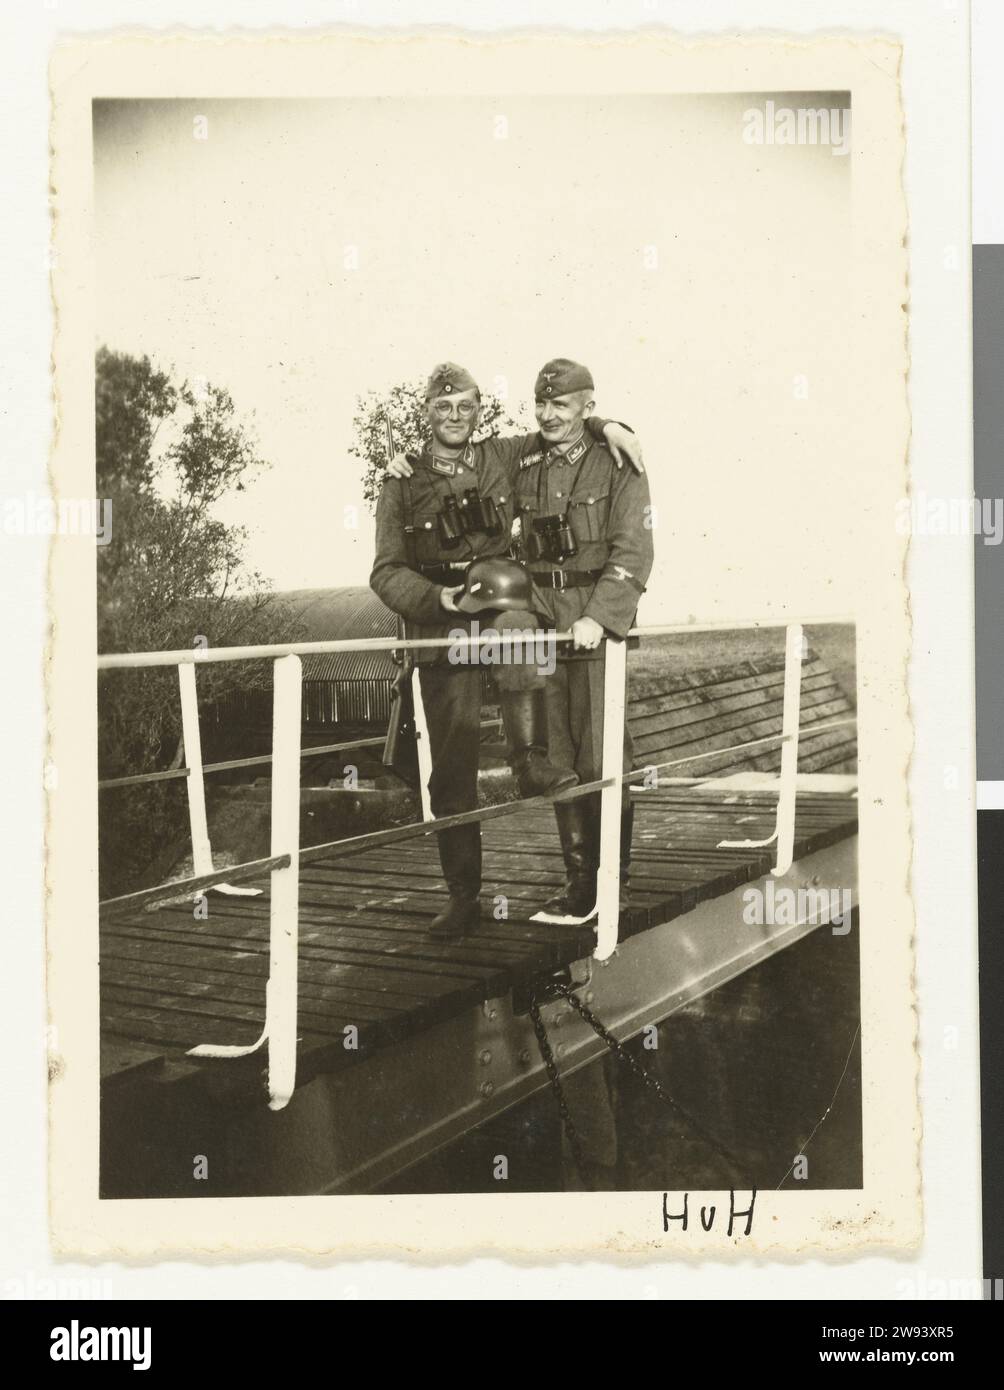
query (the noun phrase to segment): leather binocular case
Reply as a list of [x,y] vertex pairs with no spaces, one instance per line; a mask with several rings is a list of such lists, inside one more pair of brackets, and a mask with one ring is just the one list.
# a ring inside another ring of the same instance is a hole
[[477,489],[467,489],[460,500],[452,494],[446,498],[437,520],[439,539],[444,548],[454,548],[466,534],[479,533],[495,536],[501,534],[502,526],[496,505],[492,498],[482,498]]
[[527,555],[530,561],[547,561],[553,563],[560,563],[577,555],[578,545],[566,513],[556,513],[534,519],[532,529],[526,536]]

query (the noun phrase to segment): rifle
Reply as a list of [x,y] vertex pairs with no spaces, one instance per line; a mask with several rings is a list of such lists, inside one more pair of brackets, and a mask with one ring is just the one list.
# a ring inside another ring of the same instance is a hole
[[415,731],[415,716],[410,664],[402,670],[393,683],[391,690],[391,710],[382,758],[382,762],[415,791],[419,788],[420,779]]
[[[420,784],[417,750],[414,703],[411,678],[414,664],[410,650],[392,651],[392,659],[402,667],[391,688],[391,709],[382,758],[382,763],[416,791]],[[383,417],[387,463],[391,462],[396,454],[393,430],[389,412],[385,409]],[[407,636],[404,620],[398,616],[398,635],[403,639]]]
[[392,425],[389,413],[385,408],[383,416],[385,439],[386,462],[388,467],[396,455],[396,451]]

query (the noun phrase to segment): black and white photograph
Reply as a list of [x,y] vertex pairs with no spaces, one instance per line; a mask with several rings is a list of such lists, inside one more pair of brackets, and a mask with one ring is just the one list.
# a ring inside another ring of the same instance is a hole
[[[65,1143],[78,1123],[97,1136],[94,1209],[138,1253],[194,1238],[256,1247],[388,1240],[388,1200],[456,1199],[455,1217],[426,1218],[423,1249],[485,1239],[518,1249],[591,1240],[685,1242],[701,1229],[709,1250],[859,1246],[909,1240],[919,1217],[911,998],[903,540],[891,520],[906,468],[901,225],[893,44],[762,46],[743,55],[748,86],[719,51],[673,57],[557,39],[484,51],[430,38],[422,56],[452,81],[396,83],[403,55],[331,40],[321,97],[314,54],[286,50],[258,97],[244,92],[240,50],[136,48],[127,96],[90,68],[56,112],[55,199],[86,198],[64,230],[90,229],[87,317],[64,257],[72,365],[62,402],[77,441],[90,418],[95,544],[79,587],[57,570],[54,595],[91,614],[72,694],[89,712],[92,824],[83,899],[54,893],[54,1023],[63,1030],[59,961],[79,956],[97,1072],[58,1122]],[[513,1202],[588,1196],[582,1235]],[[58,878],[64,824],[50,839],[50,871]]]
[[[663,534],[662,577],[673,572],[673,427],[633,428],[602,417],[655,387],[643,362],[612,364],[606,311],[589,305],[590,264],[625,236],[558,151],[576,135],[614,187],[619,149],[685,127],[684,145],[742,140],[767,104],[752,96],[645,103],[515,103],[505,116],[471,102],[361,103],[95,103],[96,210],[109,329],[96,354],[98,490],[111,509],[112,535],[98,556],[100,787],[103,1196],[643,1189],[861,1185],[853,627],[792,625],[662,633],[674,610],[645,594]],[[825,185],[837,238],[846,217],[849,96],[820,92],[791,117],[805,174]],[[293,205],[282,166],[294,140],[340,150],[379,124],[382,154],[360,183],[331,170]],[[492,252],[478,239],[479,219],[545,305],[536,315],[490,308]],[[256,318],[282,316],[290,326],[235,343],[224,297],[251,292]],[[568,339],[608,371],[559,355],[498,391],[516,331],[521,363]],[[304,313],[333,327],[325,361],[299,362],[295,325]],[[279,591],[252,569],[251,516],[264,569],[283,565],[306,583]],[[365,321],[385,321],[393,347],[344,356]],[[498,166],[473,225],[462,222],[481,160]],[[264,446],[233,398],[243,377],[261,376],[246,398],[273,438]],[[667,248],[671,264],[634,275],[677,279],[687,251]],[[841,262],[829,268],[818,298],[842,299]],[[302,521],[261,514],[283,495],[290,512],[309,499]],[[189,235],[161,215],[165,180]],[[435,361],[463,344],[487,388],[461,362]],[[351,216],[360,244],[339,247],[336,226]],[[694,235],[668,213],[659,241]],[[527,153],[522,132],[548,128],[545,148]],[[195,1180],[186,1156],[203,1146],[206,1177]],[[260,862],[293,850],[300,872]],[[271,264],[270,310],[253,286]],[[299,940],[299,962],[280,960],[288,939]],[[180,376],[181,353],[208,370]],[[666,525],[651,496],[645,442]],[[815,1122],[838,1100],[816,1147]],[[165,671],[163,652],[191,651]]]

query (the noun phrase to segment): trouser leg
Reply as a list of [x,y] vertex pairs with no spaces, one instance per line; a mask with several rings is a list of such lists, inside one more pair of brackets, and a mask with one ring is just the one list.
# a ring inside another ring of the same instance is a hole
[[[566,877],[563,890],[545,903],[538,916],[542,919],[567,924],[586,922],[595,911],[597,860],[596,822],[593,804],[595,796],[554,803],[554,808]],[[574,735],[572,703],[572,663],[561,661],[546,688],[549,740],[554,760],[574,766],[577,755],[577,741]]]
[[[599,780],[602,775],[603,727],[605,673],[605,654],[597,659],[574,659],[559,663],[559,670],[566,673],[564,686],[555,685],[555,691],[559,698],[549,702],[549,736],[558,756],[567,757],[583,782]],[[633,746],[628,725],[625,717],[623,744],[623,770],[627,773],[633,766]]]
[[[605,653],[601,660],[569,662],[568,736],[574,749],[572,764],[583,782],[600,780],[602,776],[603,750],[603,724],[605,688]],[[620,832],[620,862],[622,878],[626,878],[630,864],[634,814],[628,784],[622,785],[622,802]],[[629,773],[634,768],[634,750],[628,722],[625,716],[623,730],[622,773]],[[598,840],[601,798],[598,793],[595,798],[588,798],[596,825],[596,835]]]
[[[429,736],[432,771],[429,784],[431,810],[435,816],[446,816],[476,809],[480,742],[481,676],[478,667],[425,667],[420,669],[420,682]],[[482,862],[480,827],[477,823],[440,830],[437,837],[441,863],[450,901],[429,927],[433,934],[447,937],[464,935],[478,920]]]
[[[603,753],[603,718],[605,690],[605,653],[601,660],[566,664],[579,668],[569,675],[569,714],[570,736],[574,741],[575,751],[573,764],[583,782],[601,780]],[[634,824],[634,810],[628,784],[623,784],[622,791],[619,843],[620,875],[622,890],[622,902],[626,902]],[[623,734],[622,773],[630,772],[634,766],[634,750],[628,722],[625,716]],[[601,799],[598,793],[595,798],[589,798],[591,818],[598,851]],[[626,715],[627,705],[625,697],[624,706]]]
[[[602,779],[604,684],[605,656],[597,659],[573,659],[559,662],[555,675],[548,683],[547,692],[550,747],[555,760],[571,763],[582,784]],[[587,920],[595,906],[599,853],[601,797],[599,792],[572,801],[556,804],[555,811],[566,869],[566,890],[544,908],[546,914],[579,920],[584,912]],[[622,872],[629,864],[633,816],[625,788],[620,829]],[[624,726],[624,772],[633,768],[633,748],[626,720]]]
[[430,805],[434,816],[446,816],[474,809],[477,805],[477,785],[480,745],[481,677],[479,668],[472,666],[438,667],[420,667],[420,685],[429,737],[432,771],[429,782]]

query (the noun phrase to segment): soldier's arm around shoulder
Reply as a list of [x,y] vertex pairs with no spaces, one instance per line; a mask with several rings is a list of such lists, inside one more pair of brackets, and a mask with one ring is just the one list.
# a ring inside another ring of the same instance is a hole
[[515,485],[515,480],[520,470],[521,462],[541,451],[541,438],[538,432],[527,434],[489,437],[483,441],[483,445],[490,454],[496,464],[502,471],[511,490]]
[[390,477],[384,481],[376,508],[376,541],[374,562],[369,582],[372,589],[389,609],[406,619],[423,624],[435,624],[443,618],[443,611],[440,601],[441,586],[435,584],[410,567],[404,496],[406,480]]
[[613,470],[606,538],[610,548],[608,558],[584,612],[617,637],[624,637],[631,627],[639,601],[651,572],[654,556],[651,501],[647,475],[635,473],[632,469]]

